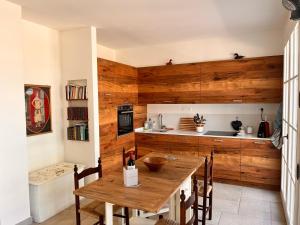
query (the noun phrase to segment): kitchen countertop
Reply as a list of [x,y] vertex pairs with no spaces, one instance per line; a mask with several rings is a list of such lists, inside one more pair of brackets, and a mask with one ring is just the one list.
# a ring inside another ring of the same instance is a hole
[[206,131],[202,132],[204,133],[199,133],[195,131],[188,131],[174,130],[170,130],[166,132],[162,132],[149,130],[145,130],[142,128],[137,128],[136,130],[135,128],[135,133],[153,134],[170,135],[178,135],[193,136],[206,137],[225,138],[245,139],[252,139],[265,141],[269,141],[272,139],[270,138],[259,138],[257,137],[253,134],[246,134],[242,136],[222,136],[208,135],[204,135]]

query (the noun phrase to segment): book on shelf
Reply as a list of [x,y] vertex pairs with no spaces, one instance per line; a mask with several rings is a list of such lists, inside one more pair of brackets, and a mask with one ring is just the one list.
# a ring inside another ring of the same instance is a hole
[[67,130],[68,140],[72,140],[87,141],[89,140],[88,129],[88,124],[86,123],[79,123],[71,127],[68,127]]
[[87,86],[73,85],[66,85],[66,99],[69,100],[87,100],[87,95],[88,97],[87,90]]
[[67,112],[68,120],[88,120],[88,107],[68,107]]

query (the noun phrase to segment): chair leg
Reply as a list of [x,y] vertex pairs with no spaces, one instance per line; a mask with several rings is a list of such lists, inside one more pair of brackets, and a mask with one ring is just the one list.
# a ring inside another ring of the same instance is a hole
[[209,220],[212,220],[212,211],[213,197],[213,191],[211,191],[209,198],[209,208],[210,206],[209,213]]
[[202,225],[206,225],[206,213],[207,199],[206,197],[203,197],[203,202],[202,217]]
[[125,220],[125,224],[128,225],[129,225],[129,211],[128,207],[125,207],[125,218],[126,216]]
[[100,225],[104,225],[104,220],[103,216],[100,216],[99,219],[99,223]]
[[81,225],[81,220],[80,216],[79,209],[77,206],[75,210],[76,210],[75,214],[76,212],[76,225]]

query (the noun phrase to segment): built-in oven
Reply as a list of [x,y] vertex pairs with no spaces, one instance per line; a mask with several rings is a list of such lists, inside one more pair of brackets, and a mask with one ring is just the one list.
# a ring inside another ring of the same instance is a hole
[[133,132],[133,106],[131,105],[120,105],[122,106],[118,106],[118,136],[119,136]]

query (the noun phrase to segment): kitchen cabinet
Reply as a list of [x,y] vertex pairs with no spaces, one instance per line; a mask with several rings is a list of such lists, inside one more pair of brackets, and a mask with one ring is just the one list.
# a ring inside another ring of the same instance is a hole
[[138,68],[138,98],[139,104],[149,104],[160,103],[164,104],[187,103],[200,103],[200,73],[201,63],[191,63],[189,64],[182,64],[167,66],[162,66],[146,67]]
[[251,60],[244,60],[245,67],[243,75],[243,79],[241,80],[242,98],[243,103],[261,103],[279,103],[282,101],[283,73],[283,56],[272,56],[270,57],[265,57],[255,58]]
[[203,63],[201,67],[201,102],[204,103],[278,103],[282,101],[283,61],[283,56],[270,56],[268,57],[249,58],[240,60],[233,60],[209,62]]
[[249,58],[238,60],[228,60],[174,65],[164,66],[158,66],[138,68],[138,100],[140,104],[148,104],[211,103],[280,103],[282,100],[283,60],[283,56],[269,56],[265,57]]
[[[213,171],[215,181],[268,188],[274,190],[279,190],[280,186],[281,160],[281,151],[273,148],[271,141],[267,140],[252,139],[226,138],[201,136],[173,135],[146,133],[136,133],[135,138],[138,149],[139,155],[142,156],[150,152],[162,152],[168,154],[191,155],[198,157],[210,157],[211,151],[214,151],[214,167]],[[198,171],[199,175],[203,174],[203,168]]]
[[[240,139],[226,138],[218,138],[204,137],[200,137],[199,142],[200,146],[207,146],[207,148],[214,151],[214,168],[213,172],[214,174],[214,178],[225,180],[240,181],[240,170],[241,166],[240,151],[240,143],[241,143]],[[203,150],[200,147],[199,151]]]
[[272,143],[270,141],[252,140],[243,140],[241,143],[241,181],[250,184],[255,184],[259,185],[268,186],[274,189],[278,189],[280,183],[281,175],[281,151],[273,147]]

